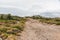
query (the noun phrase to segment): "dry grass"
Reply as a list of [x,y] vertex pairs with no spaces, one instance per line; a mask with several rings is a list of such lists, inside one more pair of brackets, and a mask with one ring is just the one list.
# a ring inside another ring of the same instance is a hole
[[[24,19],[22,19],[18,21],[16,20],[6,20],[8,21],[4,20],[0,22],[1,23],[0,28],[0,37],[3,39],[5,39],[8,38],[10,35],[15,36],[13,35],[18,36],[20,35],[19,32],[20,34],[22,30],[23,32],[25,21],[27,20]],[[2,24],[3,23],[5,24]]]

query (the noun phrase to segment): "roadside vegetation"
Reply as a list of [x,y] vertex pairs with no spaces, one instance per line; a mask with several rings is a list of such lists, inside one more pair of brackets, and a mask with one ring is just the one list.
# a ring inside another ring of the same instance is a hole
[[60,25],[60,18],[56,17],[57,18],[49,18],[43,17],[39,15],[36,15],[28,18],[32,18],[38,20],[43,23],[52,24]]
[[[0,14],[0,38],[4,39],[3,40],[9,38],[13,40],[15,40],[15,36],[20,36],[20,33],[24,30],[24,26],[26,25],[24,25],[28,17],[29,18],[30,18],[38,20],[43,23],[52,24],[60,25],[60,18],[49,18],[43,17],[38,15],[25,17],[13,16],[10,14]],[[8,40],[9,40],[10,39],[8,39]]]
[[8,38],[8,37],[12,35],[12,37],[19,36],[22,31],[24,30],[24,26],[26,19],[22,17],[16,16],[12,16],[11,14],[7,14],[3,15],[5,14],[0,14],[0,38],[4,39],[3,40]]

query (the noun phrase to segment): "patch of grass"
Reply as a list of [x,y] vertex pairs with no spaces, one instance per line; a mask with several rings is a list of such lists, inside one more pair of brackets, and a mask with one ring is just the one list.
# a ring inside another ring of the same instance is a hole
[[[22,19],[20,21],[18,21],[19,23],[18,24],[16,20],[0,21],[6,24],[1,25],[1,27],[0,27],[0,35],[2,35],[1,37],[4,39],[4,38],[7,38],[9,35],[16,35],[17,37],[18,33],[21,33],[21,31],[23,31],[24,28],[25,20],[22,20]],[[11,25],[12,24],[12,25]],[[3,35],[2,34],[3,34]]]
[[56,24],[56,25],[60,25],[60,22],[59,22],[57,23]]
[[9,35],[10,34],[4,33],[1,35],[3,39],[6,39]]
[[22,31],[23,31],[23,27],[17,26],[13,26],[13,28],[16,28]]
[[13,35],[11,36],[15,35],[16,36],[20,33],[22,33],[20,32],[24,30],[24,25],[26,21],[26,18],[23,17],[13,16],[9,14],[10,15],[2,15],[0,18],[0,25],[1,23],[0,28],[0,37],[5,38],[6,38],[10,35]]
[[0,32],[4,33],[7,32],[7,28],[0,28]]
[[6,27],[10,27],[12,25],[6,24],[5,25]]

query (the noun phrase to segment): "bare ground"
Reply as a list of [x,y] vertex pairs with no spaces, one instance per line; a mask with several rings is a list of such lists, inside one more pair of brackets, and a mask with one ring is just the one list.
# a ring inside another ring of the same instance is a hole
[[17,40],[60,40],[60,26],[52,25],[40,23],[39,21],[31,19],[28,19],[28,21],[26,23],[24,31],[21,33],[21,36],[17,37]]

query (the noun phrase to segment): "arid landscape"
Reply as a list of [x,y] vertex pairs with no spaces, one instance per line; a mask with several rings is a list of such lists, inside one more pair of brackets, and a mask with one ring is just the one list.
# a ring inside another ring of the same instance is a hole
[[60,40],[60,0],[0,0],[0,40]]
[[50,18],[39,16],[40,15],[31,16],[27,17],[29,16],[24,17],[14,16],[10,14],[0,14],[0,38],[3,40],[60,40],[60,18]]
[[50,18],[39,16],[40,15],[31,16],[27,17],[29,16],[24,17],[14,16],[10,14],[0,14],[0,38],[3,40],[60,40],[60,18]]
[[41,23],[37,20],[32,19],[28,19],[28,20],[25,24],[25,29],[24,30],[21,34],[21,36],[17,37],[17,40],[60,40],[60,26],[52,24],[53,25],[42,23]]

